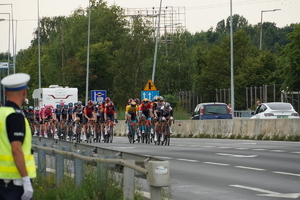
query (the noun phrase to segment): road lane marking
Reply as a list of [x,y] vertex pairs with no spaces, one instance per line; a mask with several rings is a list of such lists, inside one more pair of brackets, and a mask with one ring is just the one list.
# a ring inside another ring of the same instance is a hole
[[155,155],[156,158],[167,159],[172,159],[174,158],[168,157],[156,156]]
[[252,149],[250,150],[259,151],[266,151],[268,149]]
[[250,148],[234,148],[237,150],[248,150]]
[[269,151],[276,152],[287,152],[284,150],[271,150]]
[[237,168],[246,169],[258,171],[265,171],[265,169],[255,168],[243,166],[234,166]]
[[216,146],[202,146],[200,147],[207,148],[212,148]]
[[180,161],[194,162],[198,162],[200,161],[195,160],[181,159],[176,159]]
[[225,149],[231,149],[233,147],[218,147],[216,148]]
[[299,176],[300,178],[300,174],[289,173],[285,172],[273,171],[273,173],[285,175],[295,176]]
[[216,155],[227,156],[231,157],[246,158],[250,158],[257,157],[257,155],[239,155],[231,154],[219,153],[215,153]]
[[223,166],[230,166],[230,164],[219,163],[211,162],[204,162],[204,164],[218,165]]
[[281,193],[275,192],[268,190],[266,190],[258,188],[251,187],[240,185],[229,185],[229,186],[238,188],[250,190],[255,191],[261,193],[265,193],[263,194],[258,194],[258,196],[267,196],[272,197],[289,198],[293,198],[295,199],[299,197],[300,195],[300,193]]
[[300,152],[290,152],[296,154],[300,154]]

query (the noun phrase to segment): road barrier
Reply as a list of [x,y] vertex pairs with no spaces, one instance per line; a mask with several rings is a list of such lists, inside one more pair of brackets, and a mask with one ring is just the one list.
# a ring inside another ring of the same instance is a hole
[[95,165],[100,172],[103,168],[103,164],[109,164],[109,169],[118,173],[123,173],[123,179],[122,183],[123,189],[124,199],[134,199],[135,187],[135,177],[146,178],[150,187],[150,195],[151,199],[161,199],[161,187],[169,187],[170,183],[170,172],[169,161],[165,161],[151,157],[147,157],[135,154],[118,151],[82,144],[73,143],[64,141],[33,137],[33,149],[37,154],[38,173],[44,176],[46,175],[46,170],[47,164],[46,155],[55,157],[55,167],[56,185],[58,188],[60,182],[64,176],[65,164],[65,159],[74,161],[74,182],[79,186],[84,178],[84,163],[91,165]]
[[[281,136],[289,137],[287,136],[300,136],[300,119],[257,119],[237,118],[232,119],[225,119],[203,120],[176,120],[172,127],[173,136],[179,134],[183,137],[192,134],[196,136],[200,134],[207,134],[212,136],[219,135],[223,138],[229,138],[233,135],[240,135],[241,137],[248,136],[253,139],[255,139],[260,135],[271,138],[274,136],[282,137]],[[114,132],[121,135],[125,134],[125,123],[121,121],[114,127]]]

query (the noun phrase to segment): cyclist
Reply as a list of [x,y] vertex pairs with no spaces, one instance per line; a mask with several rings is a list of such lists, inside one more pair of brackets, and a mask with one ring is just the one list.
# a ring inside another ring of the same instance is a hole
[[97,119],[98,123],[102,124],[101,125],[100,136],[102,135],[102,141],[104,141],[104,133],[105,135],[104,126],[104,122],[105,124],[104,118],[105,102],[105,101],[103,102],[98,102],[98,108]]
[[[67,130],[64,130],[65,124],[66,123],[68,123],[68,118],[69,120],[68,116],[69,118],[68,111],[68,104],[64,104],[63,108],[61,110],[61,120],[60,124],[61,136],[63,136],[63,133],[67,132]],[[67,140],[69,136],[67,134]]]
[[32,132],[33,134],[34,132],[34,136],[36,136],[36,132],[34,130],[34,110],[33,106],[28,106],[30,107],[25,106],[24,113],[30,125]]
[[[108,125],[109,125],[108,122],[109,122],[108,119],[112,120],[110,121],[115,121],[117,124],[118,122],[116,114],[116,110],[113,102],[109,102],[107,103],[106,103],[104,111],[104,115],[105,127],[105,135],[107,135]],[[104,137],[103,138],[104,140]]]
[[73,120],[72,122],[73,116],[73,103],[69,103],[68,106],[68,118],[67,116],[68,120],[67,128],[69,135],[68,133],[69,137],[71,137],[75,135],[73,134],[74,132],[72,129]]
[[157,102],[156,102],[153,104],[154,116],[155,130],[154,141],[157,141],[157,136],[158,132],[161,132],[158,130],[159,122],[160,124],[161,112],[162,105],[163,107],[165,104],[165,102],[163,102],[163,98],[161,97],[157,97]]
[[166,102],[164,106],[162,106],[160,112],[162,124],[161,127],[162,136],[162,140],[161,140],[162,142],[164,140],[165,124],[167,120],[169,125],[169,130],[170,134],[172,134],[172,130],[171,127],[173,120],[173,111],[170,105],[171,104]]
[[43,119],[42,114],[45,108],[43,105],[40,109],[39,114],[39,118],[40,130],[40,134],[39,134],[41,138],[43,136],[42,132],[43,133],[42,131],[44,130],[43,122]]
[[[134,140],[137,140],[137,136],[136,133],[137,129],[136,118],[138,111],[138,106],[137,108],[136,103],[135,101],[131,101],[130,105],[126,106],[126,112],[125,110],[126,119],[125,117],[126,122],[131,122],[133,123],[134,135]],[[126,134],[130,133],[129,132],[129,129],[130,123],[127,123],[126,130]]]
[[[47,138],[48,138],[47,127],[46,125],[45,127],[45,122],[49,121],[50,123],[50,129],[52,133],[56,131],[55,130],[53,123],[53,114],[52,116],[53,112],[52,113],[53,106],[50,104],[46,105],[45,104],[45,108],[42,113],[42,118],[44,126],[44,137]],[[58,139],[58,137],[56,133],[54,135],[55,140],[56,139]]]
[[151,119],[153,116],[153,109],[149,99],[145,98],[142,102],[139,107],[139,117],[140,115],[139,121],[141,122],[140,133],[141,131],[143,135],[145,132],[145,121],[148,120],[148,121],[151,125]]
[[[96,118],[95,109],[93,105],[93,103],[90,99],[87,103],[87,106],[84,107],[84,119],[83,117],[84,121],[83,120],[84,128],[84,140],[86,140],[87,125],[88,121],[91,121],[91,126],[93,126],[95,132],[95,126],[92,125],[94,125],[94,121],[96,121]],[[90,133],[93,135],[94,135],[94,139],[95,138],[95,134],[93,134],[93,132]]]
[[[40,108],[38,107],[37,106],[34,110],[34,124],[35,134],[36,134],[39,132],[37,131],[41,129],[39,128],[38,128],[40,120]],[[40,135],[41,137],[41,134]]]
[[86,138],[83,138],[82,134],[81,134],[83,119],[84,115],[83,117],[83,112],[84,106],[82,106],[82,102],[80,101],[78,101],[77,104],[77,106],[74,106],[73,113],[73,118],[75,122],[76,120],[75,128],[75,132],[78,125],[79,125],[80,132],[81,138],[81,140],[86,140]]
[[56,109],[54,109],[53,114],[53,119],[55,124],[55,128],[58,129],[58,125],[59,127],[61,123],[62,112],[62,108],[61,104],[57,104],[56,107]]

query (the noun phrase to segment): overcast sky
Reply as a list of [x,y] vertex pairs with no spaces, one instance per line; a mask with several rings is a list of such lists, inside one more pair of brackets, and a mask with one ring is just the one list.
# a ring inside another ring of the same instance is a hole
[[[256,24],[261,21],[261,10],[281,9],[280,11],[264,13],[263,16],[263,22],[267,21],[276,23],[278,27],[283,27],[292,23],[300,23],[300,15],[299,11],[300,5],[300,0],[232,0],[233,4],[233,14],[238,14],[244,16],[250,24]],[[162,7],[185,7],[186,19],[186,26],[187,30],[193,33],[207,30],[211,27],[215,27],[220,20],[225,19],[230,15],[230,0],[162,0]],[[17,51],[20,49],[25,49],[30,46],[30,42],[33,38],[33,33],[37,26],[37,0],[1,0],[0,4],[8,3],[9,4],[13,4],[13,16],[14,20],[18,20],[17,24],[14,28],[17,32]],[[88,0],[39,0],[40,6],[40,17],[48,16],[49,17],[63,15],[69,16],[77,7],[88,7]],[[109,5],[116,4],[125,8],[146,8],[159,7],[160,0],[106,0]],[[1,32],[0,37],[0,52],[8,52],[8,25],[9,27],[8,21],[0,21],[0,28]],[[0,15],[0,19],[8,19],[9,15],[1,13],[10,13],[10,6],[0,5]],[[12,51],[12,37],[10,50]]]

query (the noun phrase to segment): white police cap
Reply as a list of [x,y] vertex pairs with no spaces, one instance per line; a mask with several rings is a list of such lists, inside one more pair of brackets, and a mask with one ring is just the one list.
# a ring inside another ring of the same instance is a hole
[[10,75],[2,79],[1,83],[4,87],[6,91],[17,91],[22,90],[27,88],[27,83],[28,83],[30,79],[30,75],[23,73],[18,73]]

